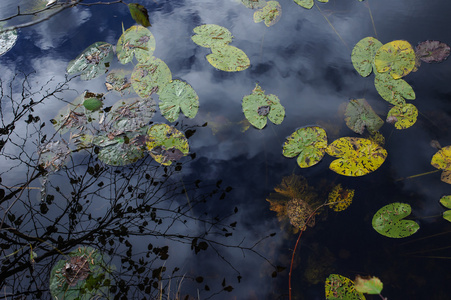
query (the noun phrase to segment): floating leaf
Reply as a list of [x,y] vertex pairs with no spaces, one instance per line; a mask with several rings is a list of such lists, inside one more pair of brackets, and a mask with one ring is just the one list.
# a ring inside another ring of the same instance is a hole
[[250,61],[246,54],[240,49],[233,46],[227,45],[225,46],[212,48],[212,54],[207,55],[207,59],[212,66],[218,69],[223,71],[232,72],[241,71],[247,69],[250,65]]
[[442,148],[438,151],[438,152],[434,154],[431,160],[431,165],[438,169],[444,170],[443,171],[441,175],[441,180],[446,183],[451,184],[451,146],[447,146]]
[[407,41],[401,40],[397,40],[386,44],[380,47],[375,56],[375,60],[374,60],[376,68],[379,73],[383,73],[388,72],[394,79],[398,79],[405,76],[412,71],[415,65],[415,53],[411,45]]
[[168,66],[161,60],[155,57],[151,57],[146,63],[137,65],[134,69],[131,78],[132,85],[136,93],[142,98],[146,98],[150,97],[153,93],[158,91],[158,89],[169,83],[172,78],[171,72]]
[[99,298],[108,296],[108,286],[110,281],[109,276],[113,268],[105,263],[108,259],[97,250],[90,247],[84,247],[70,253],[68,259],[58,261],[51,270],[50,279],[50,291],[54,299],[76,300],[74,299],[85,300]]
[[359,292],[355,289],[354,282],[350,279],[341,275],[337,274],[330,274],[325,283],[325,293],[326,299],[331,300],[364,300],[365,298],[363,294]]
[[242,4],[249,8],[253,9],[260,8],[264,7],[266,4],[266,0],[241,0]]
[[411,214],[411,208],[409,204],[401,203],[392,203],[383,207],[377,211],[373,217],[372,222],[372,227],[380,234],[388,237],[395,238],[402,238],[407,237],[415,233],[419,229],[419,225],[415,222],[411,220],[402,220],[406,217]]
[[314,210],[308,203],[303,200],[299,198],[294,198],[287,202],[286,212],[291,224],[298,229],[305,230],[306,226],[313,227],[315,224],[315,217],[309,217],[313,214]]
[[334,141],[334,142],[327,146],[326,151],[329,155],[340,158],[335,160],[330,164],[329,168],[335,172],[342,175],[355,177],[365,175],[379,168],[385,160],[387,156],[387,151],[377,144],[368,139],[348,137],[344,137]]
[[104,42],[96,42],[87,48],[75,59],[69,62],[67,69],[67,73],[72,74],[81,73],[80,79],[85,80],[89,80],[97,77],[102,75],[107,72],[109,65],[112,60],[113,56],[113,47],[111,44]]
[[[114,166],[122,166],[134,163],[135,162],[144,157],[145,153],[143,148],[140,144],[138,140],[131,138],[137,135],[125,134],[114,138],[114,143],[107,145],[100,150],[98,154],[99,159],[106,164]],[[105,143],[102,144],[105,145]]]
[[66,164],[71,154],[71,151],[68,146],[66,142],[64,140],[60,141],[49,142],[39,148],[38,155],[39,153],[39,164],[45,169],[50,172],[55,172],[59,170],[59,169]]
[[123,64],[133,61],[133,56],[135,56],[139,63],[146,63],[152,56],[155,49],[156,45],[155,39],[152,33],[146,28],[142,26],[137,25],[129,28],[122,34],[118,41],[116,49],[118,60]]
[[373,37],[366,37],[358,42],[354,47],[352,51],[351,58],[354,67],[361,76],[366,77],[371,74],[374,64],[374,59],[375,55],[378,50],[383,44],[378,40]]
[[444,170],[441,175],[441,181],[445,182],[446,183],[451,184],[451,171],[447,170]]
[[[451,209],[451,197],[449,194],[448,196],[444,196],[440,199],[440,203],[445,207]],[[451,222],[451,210],[448,210],[443,213],[443,218],[448,221]]]
[[409,99],[412,100],[416,98],[415,93],[412,88],[407,82],[402,79],[393,79],[393,77],[387,73],[376,73],[375,79],[374,83],[377,91],[383,99],[394,105],[402,105],[406,104],[405,99]]
[[416,122],[418,114],[418,109],[412,104],[407,104],[405,105],[399,106],[395,106],[391,108],[387,115],[387,120],[392,119],[390,120],[395,122],[395,128],[400,129],[405,129],[410,127]]
[[275,124],[281,124],[285,116],[285,110],[277,96],[273,95],[266,95],[259,85],[257,83],[251,95],[245,96],[242,101],[242,106],[243,112],[247,120],[254,126],[259,129],[261,129],[266,126],[267,121],[267,117]]
[[156,111],[156,105],[155,101],[151,98],[141,99],[143,98],[135,98],[121,99],[115,103],[111,109],[107,119],[109,124],[115,129],[123,131],[134,131],[143,127],[147,125],[150,121],[154,115]]
[[307,9],[311,9],[313,7],[314,3],[314,1],[312,0],[294,0],[294,2],[302,7]]
[[363,134],[366,127],[371,134],[375,134],[382,126],[384,122],[374,111],[365,99],[361,99],[351,99],[346,108],[345,115],[346,116],[345,120],[348,127],[356,133]]
[[328,195],[328,201],[329,205],[333,210],[337,212],[342,211],[349,207],[349,206],[352,202],[352,200],[354,196],[354,190],[350,189],[342,188],[341,184],[337,184]]
[[16,30],[10,30],[2,32],[1,31],[4,29],[2,24],[0,24],[0,52],[0,56],[4,54],[10,50],[16,43],[18,35]]
[[111,70],[106,77],[106,81],[105,85],[106,85],[108,91],[113,90],[114,90],[122,94],[130,93],[131,91],[131,83],[129,80],[131,72],[132,71],[126,70]]
[[383,288],[383,283],[381,282],[379,278],[373,276],[373,277],[367,279],[359,276],[357,276],[355,280],[355,288],[358,292],[370,294],[380,294]]
[[279,21],[282,13],[282,9],[278,1],[268,1],[265,7],[264,7],[260,9],[255,12],[253,18],[255,23],[260,23],[258,22],[264,21],[265,25],[268,27],[273,25]]
[[83,105],[87,110],[92,111],[96,111],[100,109],[103,105],[103,100],[102,102],[103,96],[103,94],[96,94],[88,92],[87,91],[84,95],[84,98]]
[[304,127],[297,130],[287,138],[283,146],[283,156],[291,158],[298,155],[297,162],[301,168],[306,168],[316,164],[324,157],[327,144],[327,134],[323,128],[316,126],[311,126],[307,127]]
[[428,40],[418,44],[415,49],[416,56],[422,61],[428,63],[441,62],[447,59],[450,54],[451,49],[448,45],[439,41]]
[[189,147],[188,142],[184,134],[175,128],[166,124],[155,124],[150,127],[147,133],[146,147],[152,157],[159,163],[163,165],[170,165],[174,159],[172,159],[174,152],[179,154],[179,150],[185,157],[189,152]]
[[160,102],[159,106],[162,114],[168,121],[173,122],[177,120],[179,115],[180,109],[184,115],[189,118],[194,118],[198,112],[199,104],[198,96],[193,88],[187,83],[183,81],[179,80],[173,80],[173,81],[164,86],[158,93]]
[[229,30],[221,26],[214,24],[207,24],[195,27],[193,30],[196,34],[191,37],[194,43],[200,46],[208,48],[219,47],[224,46],[228,44],[232,41],[233,36]]
[[135,3],[128,4],[128,5],[132,18],[138,23],[144,26],[144,27],[148,27],[151,26],[149,19],[148,13],[147,9],[143,6],[139,4]]

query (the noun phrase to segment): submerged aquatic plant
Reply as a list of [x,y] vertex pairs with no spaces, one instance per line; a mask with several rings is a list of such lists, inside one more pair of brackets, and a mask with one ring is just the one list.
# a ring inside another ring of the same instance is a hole
[[342,211],[349,207],[352,202],[354,195],[354,190],[350,189],[343,188],[340,184],[336,184],[338,185],[334,186],[330,193],[329,192],[328,199],[329,207],[333,209],[333,210],[337,212]]

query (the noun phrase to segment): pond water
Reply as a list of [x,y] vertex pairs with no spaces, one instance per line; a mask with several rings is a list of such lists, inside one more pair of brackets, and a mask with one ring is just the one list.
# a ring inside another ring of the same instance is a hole
[[[183,80],[193,87],[199,98],[199,110],[192,120],[181,115],[172,124],[162,116],[158,108],[150,124],[169,123],[188,137],[189,154],[167,166],[162,166],[149,155],[126,166],[110,166],[99,159],[99,147],[77,150],[74,133],[57,134],[51,122],[61,110],[86,90],[104,94],[104,110],[123,97],[132,97],[107,90],[104,75],[87,81],[65,72],[69,63],[93,43],[103,41],[115,46],[123,31],[136,24],[127,6],[116,1],[81,1],[44,21],[18,30],[18,38],[14,47],[0,58],[2,137],[0,162],[1,250],[0,299],[50,299],[50,281],[53,265],[70,260],[66,255],[88,246],[87,255],[100,269],[90,271],[90,288],[81,292],[88,300],[96,290],[101,298],[122,299],[249,299],[289,299],[289,271],[298,235],[286,219],[281,223],[267,200],[285,178],[295,175],[306,180],[320,203],[324,203],[331,188],[338,184],[355,191],[352,205],[342,212],[324,211],[316,217],[316,225],[305,230],[296,249],[291,277],[292,299],[326,299],[324,282],[330,274],[340,274],[353,280],[357,276],[377,276],[384,284],[382,295],[390,299],[449,299],[451,226],[441,215],[446,209],[439,202],[442,196],[451,194],[451,185],[441,181],[441,171],[413,178],[406,177],[436,170],[430,163],[438,148],[431,145],[437,141],[443,147],[451,145],[451,72],[449,60],[432,64],[422,63],[418,70],[402,78],[415,90],[416,99],[412,102],[420,112],[414,126],[400,131],[386,121],[379,131],[385,138],[386,160],[378,169],[364,176],[354,177],[339,175],[328,168],[334,158],[328,155],[311,168],[300,168],[295,159],[282,156],[282,147],[287,137],[300,127],[315,125],[325,128],[329,144],[340,137],[362,137],[346,126],[344,110],[350,99],[364,98],[384,121],[393,105],[382,99],[374,85],[374,75],[362,78],[353,67],[350,54],[355,44],[365,37],[373,36],[383,43],[404,39],[414,46],[426,40],[438,40],[450,45],[449,20],[450,3],[443,1],[397,0],[356,0],[317,2],[310,11],[289,0],[279,0],[283,15],[278,22],[268,27],[253,20],[254,11],[239,1],[188,0],[184,1],[141,0],[148,11],[156,47],[153,55],[166,63],[175,79]],[[245,52],[251,66],[240,72],[224,72],[213,67],[205,58],[211,51],[192,42],[193,28],[204,24],[216,24],[226,28],[234,35],[231,44]],[[242,108],[242,98],[251,94],[257,82],[266,93],[276,95],[285,109],[285,118],[279,126],[269,122],[261,131],[247,123]],[[413,213],[406,218],[419,224],[420,230],[411,236],[397,239],[381,235],[372,228],[373,215],[383,206],[395,202],[409,203]],[[73,150],[65,165],[58,170],[46,173],[39,166],[39,148],[51,141],[64,141]],[[21,1],[3,0],[0,6],[0,20],[16,15],[19,4],[22,13],[38,9],[48,1]],[[7,19],[7,25],[14,26],[38,20],[42,15]],[[115,57],[108,69],[124,68],[131,71],[138,61],[122,66]],[[380,295],[364,295],[368,299],[380,299]]]

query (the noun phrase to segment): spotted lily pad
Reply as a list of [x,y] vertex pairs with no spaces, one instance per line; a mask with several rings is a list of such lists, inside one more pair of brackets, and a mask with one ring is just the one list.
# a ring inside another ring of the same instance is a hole
[[233,37],[230,31],[224,27],[214,24],[207,24],[198,26],[193,29],[195,34],[191,38],[196,44],[203,47],[210,48],[227,45],[231,42]]
[[148,98],[160,88],[169,83],[172,78],[171,72],[168,66],[161,60],[155,57],[151,57],[146,63],[137,65],[134,69],[131,78],[131,82],[134,89],[137,94],[142,98]]
[[312,8],[314,4],[314,0],[294,0],[294,2],[302,7],[307,9],[311,9]]
[[363,300],[365,299],[364,295],[356,290],[355,287],[354,282],[350,279],[341,275],[337,274],[330,274],[325,283],[325,293],[326,299],[331,300]]
[[160,102],[159,106],[162,114],[168,121],[173,122],[177,120],[179,115],[180,109],[184,115],[189,118],[194,118],[198,112],[199,104],[198,96],[194,89],[187,83],[183,81],[179,80],[175,80],[165,85],[158,93]]
[[345,118],[347,126],[356,133],[363,134],[366,127],[371,134],[375,134],[382,126],[384,122],[374,111],[365,99],[351,99],[346,108],[345,114],[346,118]]
[[447,59],[450,54],[451,49],[448,45],[439,41],[427,40],[417,45],[415,49],[416,56],[422,61],[428,63],[442,62]]
[[362,293],[373,294],[377,295],[380,294],[383,288],[383,284],[379,278],[372,276],[374,277],[368,278],[363,278],[359,276],[357,276],[355,280],[355,286],[356,290]]
[[383,73],[388,72],[394,79],[398,79],[407,75],[414,69],[415,65],[415,53],[411,45],[407,41],[401,40],[397,40],[388,43],[379,48],[375,56],[375,60],[374,60],[376,68],[379,73]]
[[410,127],[416,122],[418,115],[418,109],[412,104],[407,104],[403,105],[395,106],[391,108],[387,115],[387,120],[391,120],[391,122],[394,122],[395,128],[400,129],[405,129]]
[[247,120],[255,127],[259,129],[264,128],[267,122],[267,117],[275,124],[281,124],[285,116],[285,110],[277,96],[273,95],[266,95],[259,85],[257,83],[251,95],[245,96],[242,101],[242,106],[243,112]]
[[[445,196],[444,196],[440,199],[440,203],[445,207],[449,209],[451,209],[451,196],[449,195]],[[448,210],[443,213],[443,218],[448,221],[451,222],[451,210]]]
[[446,183],[451,184],[451,146],[446,146],[442,148],[441,148],[438,152],[434,154],[431,160],[431,165],[438,169],[444,170],[443,171],[441,176],[441,180]]
[[129,28],[122,34],[118,41],[116,48],[117,56],[122,65],[132,61],[134,55],[139,63],[145,63],[151,58],[156,46],[155,38],[151,32],[146,28],[140,25],[136,25]]
[[298,165],[302,168],[306,168],[315,165],[324,157],[327,144],[327,136],[325,130],[317,126],[311,126],[307,127],[304,127],[297,130],[287,138],[283,146],[283,155],[290,158],[298,156],[297,161]]
[[388,237],[395,238],[402,238],[407,237],[415,233],[419,229],[419,225],[415,221],[411,220],[402,220],[406,217],[411,214],[411,208],[409,204],[401,203],[392,203],[383,207],[377,211],[373,217],[372,222],[372,227],[380,234]]
[[163,165],[171,165],[173,161],[182,157],[180,153],[186,156],[189,152],[189,145],[185,135],[174,127],[164,124],[154,124],[148,129],[147,136],[146,147],[152,157],[159,163]]
[[376,143],[368,139],[348,137],[344,137],[334,141],[334,142],[327,146],[326,151],[329,155],[340,158],[332,162],[329,167],[333,171],[342,175],[355,177],[362,176],[374,171],[380,167],[387,157],[387,151]]
[[150,121],[154,115],[156,111],[156,104],[154,100],[150,97],[145,99],[134,97],[135,98],[122,99],[116,102],[111,109],[108,116],[107,121],[113,128],[117,130],[128,131],[134,131],[143,127],[147,125]]
[[119,69],[115,70],[111,70],[106,77],[106,80],[105,84],[108,91],[113,90],[118,91],[121,95],[131,93],[132,88],[131,86],[131,82],[129,81],[131,73],[132,72],[128,70]]
[[228,45],[224,45],[226,46],[212,48],[212,54],[207,55],[207,59],[210,64],[214,67],[218,69],[223,71],[232,72],[241,71],[247,69],[250,65],[250,61],[247,55],[240,49],[236,47]]
[[45,169],[50,172],[55,172],[59,170],[63,166],[66,164],[71,154],[71,150],[69,148],[67,144],[63,139],[58,141],[51,141],[40,147],[38,152],[39,156],[39,164]]
[[106,164],[114,166],[124,166],[135,162],[144,157],[145,154],[144,149],[138,140],[133,137],[137,135],[126,133],[128,134],[121,135],[114,138],[115,143],[112,143],[104,147],[99,151],[98,156],[99,159]]
[[[0,32],[0,56],[4,54],[10,50],[16,43],[18,35],[16,30],[8,30],[10,31]],[[0,26],[0,31],[4,29],[1,23]]]
[[266,4],[266,0],[241,0],[242,4],[249,8],[254,9],[261,8],[265,6]]
[[282,8],[279,3],[280,2],[274,1],[268,1],[266,5],[266,6],[260,9],[255,12],[253,18],[255,23],[260,23],[258,22],[264,21],[265,25],[269,27],[273,25],[279,21],[282,13]]
[[87,48],[75,59],[69,62],[67,69],[67,74],[74,74],[81,73],[80,79],[84,80],[89,80],[97,77],[102,75],[106,73],[113,58],[113,47],[111,44],[104,42],[96,42]]
[[366,77],[370,75],[373,70],[374,63],[374,59],[375,55],[379,48],[383,45],[380,41],[373,37],[366,37],[358,42],[354,47],[352,51],[351,58],[354,67],[361,76]]
[[405,99],[412,100],[416,98],[415,93],[412,88],[407,82],[402,79],[393,79],[393,77],[387,73],[376,73],[375,79],[374,83],[377,91],[383,99],[394,105],[402,105],[406,104]]

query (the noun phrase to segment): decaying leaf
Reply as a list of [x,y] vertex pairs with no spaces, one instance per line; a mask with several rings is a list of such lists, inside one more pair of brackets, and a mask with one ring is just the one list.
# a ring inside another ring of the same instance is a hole
[[418,109],[414,105],[409,103],[409,104],[395,106],[391,108],[387,115],[387,122],[389,122],[390,117],[394,122],[395,128],[400,129],[405,129],[411,127],[416,122],[418,115]]
[[376,277],[364,278],[360,276],[357,276],[355,280],[355,287],[358,292],[369,294],[380,294],[383,288],[383,284],[380,279]]
[[349,207],[351,203],[354,196],[354,190],[350,189],[343,188],[340,183],[332,189],[328,196],[328,201],[329,205],[333,210],[337,212],[342,211]]
[[122,99],[114,104],[111,109],[107,118],[107,123],[111,125],[111,127],[117,130],[126,131],[135,131],[147,125],[150,121],[154,115],[156,111],[156,102],[151,98],[144,99],[137,97],[132,98]]
[[256,11],[254,14],[253,18],[255,23],[260,23],[258,22],[264,21],[265,25],[269,27],[273,25],[279,21],[282,14],[282,8],[279,3],[280,2],[274,1],[268,1],[266,5],[262,8]]
[[379,48],[383,45],[380,41],[373,37],[366,37],[358,42],[354,47],[352,51],[351,58],[354,67],[361,76],[366,77],[370,75],[373,70],[374,64],[374,59],[375,55]]
[[113,57],[113,47],[111,44],[104,42],[96,42],[87,48],[75,59],[69,62],[67,69],[67,74],[74,74],[81,73],[80,79],[84,80],[89,80],[97,77],[102,75],[106,73],[111,61]]
[[148,129],[147,134],[146,147],[152,157],[159,163],[163,165],[170,165],[175,160],[181,158],[180,151],[185,157],[189,152],[189,147],[188,142],[184,134],[175,128],[166,124],[154,124]]
[[325,293],[326,299],[331,300],[363,300],[365,299],[364,295],[356,290],[355,287],[354,282],[350,279],[341,275],[337,274],[330,274],[325,283]]
[[135,3],[130,3],[128,5],[132,18],[138,23],[145,27],[147,27],[151,26],[147,9],[142,5]]
[[121,70],[117,69],[119,70],[111,70],[106,77],[106,82],[105,84],[108,91],[113,90],[118,91],[121,95],[131,93],[132,88],[131,85],[130,79],[131,71],[127,70]]
[[[4,54],[10,50],[16,43],[18,35],[16,30],[8,30],[10,31],[0,32],[0,56]],[[0,23],[0,31],[3,30],[3,25],[4,24]]]
[[379,48],[379,49],[376,53],[374,61],[378,73],[383,73],[388,72],[394,79],[398,79],[405,76],[410,73],[413,69],[415,65],[415,53],[411,45],[407,41],[401,40],[397,40],[388,43]]
[[402,220],[406,217],[411,214],[411,208],[409,204],[401,203],[392,203],[383,207],[377,211],[373,217],[372,221],[372,225],[375,230],[380,234],[388,237],[395,238],[403,238],[409,236],[413,234],[419,229],[419,225],[415,221],[411,220]]
[[428,40],[418,44],[415,49],[416,56],[422,61],[428,63],[436,63],[441,62],[447,59],[450,54],[451,48],[446,44],[439,41],[432,40]]
[[345,120],[348,127],[356,133],[363,134],[365,127],[372,134],[376,133],[384,123],[384,122],[374,111],[365,99],[351,99],[346,108],[345,115]]
[[451,184],[451,146],[446,146],[441,148],[438,152],[434,154],[431,160],[431,165],[438,169],[444,170],[443,171],[441,177],[441,181]]
[[39,156],[39,164],[45,169],[50,172],[55,172],[59,170],[63,166],[66,164],[71,154],[71,150],[69,148],[67,144],[63,139],[58,141],[52,141],[47,143],[39,148],[38,152]]

